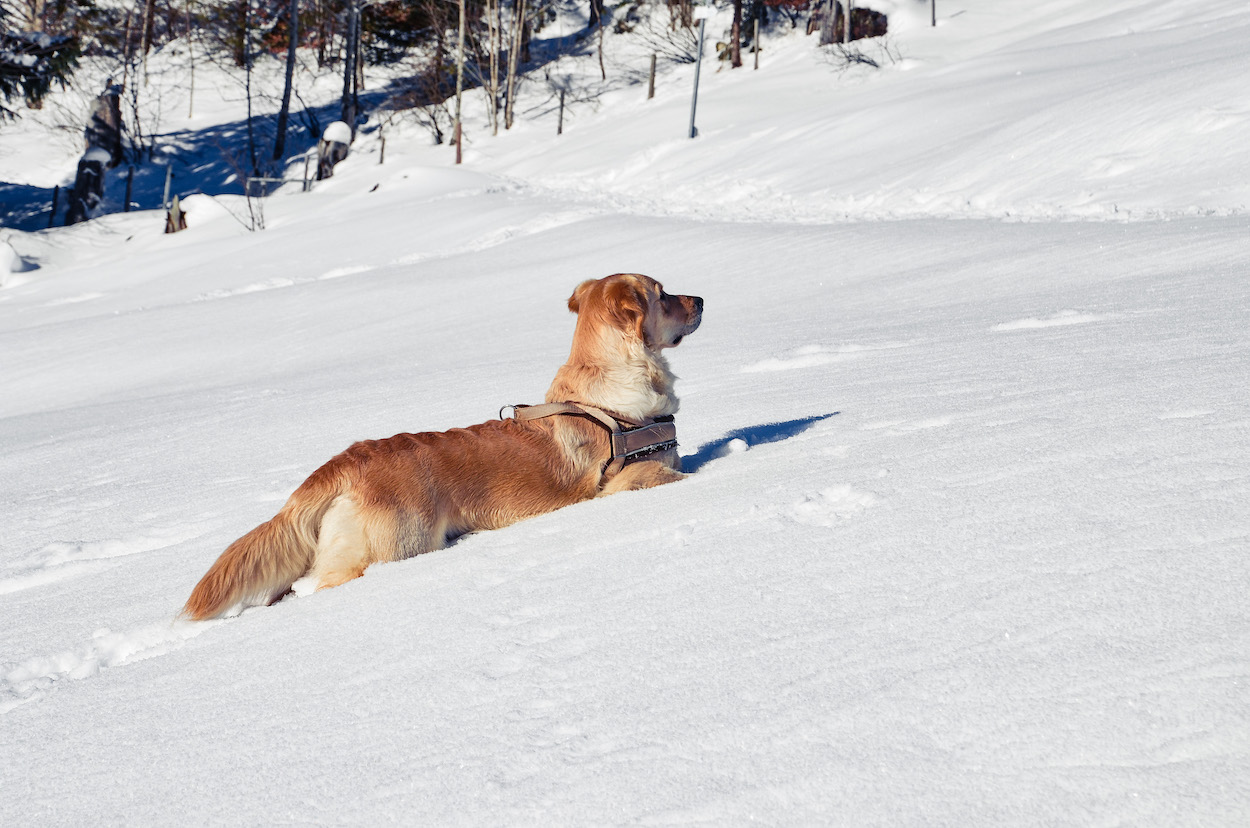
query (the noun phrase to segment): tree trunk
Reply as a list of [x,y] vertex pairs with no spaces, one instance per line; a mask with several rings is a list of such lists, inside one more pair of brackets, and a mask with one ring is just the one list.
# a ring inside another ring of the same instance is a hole
[[491,123],[493,136],[498,134],[499,84],[499,65],[502,48],[502,31],[499,0],[487,0],[486,12],[489,35],[489,77],[487,85],[487,92],[490,98],[488,111]]
[[117,167],[124,158],[122,139],[123,128],[120,103],[121,86],[111,85],[96,99],[85,133],[85,149],[97,147],[106,151],[109,156],[108,168]]
[[458,7],[457,69],[456,74],[456,85],[454,138],[456,157],[456,164],[462,163],[462,101],[465,47],[466,11],[466,0],[459,0]]
[[[248,139],[249,158],[251,163],[251,175],[256,176],[258,172],[258,157],[256,151],[255,138],[253,126],[253,107],[251,77],[252,73],[251,32],[251,0],[245,0],[243,43],[245,76],[245,85],[247,109],[246,127]],[[245,192],[248,184],[244,182]]]
[[142,60],[144,79],[145,86],[148,82],[147,59],[147,54],[150,49],[153,37],[154,21],[154,12],[155,0],[146,0],[144,9],[143,24],[141,36],[142,56]]
[[273,160],[278,161],[284,155],[287,126],[299,38],[299,11],[298,6],[299,0],[290,0],[288,15],[289,33],[289,39],[283,95],[277,122],[275,144],[273,155]]
[[507,96],[505,106],[505,129],[510,129],[513,123],[514,99],[516,91],[518,64],[521,48],[522,32],[524,27],[525,13],[525,0],[516,0],[515,10],[511,38],[507,76]]
[[192,118],[194,110],[193,106],[195,86],[195,62],[193,52],[193,40],[194,32],[190,1],[191,0],[187,0],[186,5],[187,44],[189,68],[190,74],[188,96],[188,119]]
[[742,66],[740,50],[741,38],[742,8],[742,0],[733,0],[733,19],[731,31],[731,42],[730,46],[731,62],[731,68],[738,68]]
[[356,29],[358,25],[358,17],[354,0],[349,0],[347,19],[347,30],[345,34],[345,59],[343,88],[340,119],[352,129],[354,136],[356,117],[354,103],[353,86],[355,75],[355,66]]

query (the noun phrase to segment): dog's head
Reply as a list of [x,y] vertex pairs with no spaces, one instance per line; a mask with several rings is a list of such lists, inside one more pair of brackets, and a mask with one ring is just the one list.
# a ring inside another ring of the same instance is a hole
[[659,282],[640,274],[615,274],[598,280],[588,280],[578,286],[568,301],[569,310],[579,315],[579,325],[607,326],[639,341],[652,352],[675,346],[700,326],[704,300],[699,297],[667,294]]

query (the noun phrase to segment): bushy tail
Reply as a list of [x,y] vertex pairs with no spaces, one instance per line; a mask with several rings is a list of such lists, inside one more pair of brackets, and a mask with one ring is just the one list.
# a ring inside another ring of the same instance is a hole
[[294,582],[312,567],[321,519],[337,494],[326,487],[308,484],[315,482],[311,479],[297,491],[274,518],[258,526],[231,544],[214,563],[195,587],[184,608],[183,615],[196,621],[212,618],[239,604],[253,605],[269,603],[286,593]]

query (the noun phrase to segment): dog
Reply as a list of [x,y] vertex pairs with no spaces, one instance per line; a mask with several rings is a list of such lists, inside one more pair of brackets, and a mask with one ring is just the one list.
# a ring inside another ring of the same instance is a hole
[[549,386],[543,406],[513,406],[513,416],[441,433],[398,434],[388,439],[358,442],[319,468],[294,492],[276,516],[230,544],[195,587],[184,607],[183,617],[202,621],[248,606],[274,603],[290,592],[293,582],[310,574],[320,590],[357,578],[373,563],[400,560],[444,547],[449,540],[467,533],[500,527],[594,497],[666,484],[683,478],[672,419],[678,409],[674,377],[663,353],[700,327],[703,305],[701,297],[669,295],[656,280],[639,274],[617,274],[579,284],[567,303],[577,318],[570,355]]

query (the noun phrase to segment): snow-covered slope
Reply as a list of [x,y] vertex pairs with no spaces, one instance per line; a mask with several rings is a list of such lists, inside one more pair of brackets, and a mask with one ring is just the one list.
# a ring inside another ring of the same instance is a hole
[[[800,35],[767,39],[760,72],[704,69],[697,141],[683,140],[691,68],[664,71],[656,100],[625,84],[567,117],[558,142],[552,114],[535,114],[496,139],[476,122],[464,168],[410,126],[388,132],[384,165],[373,135],[313,193],[281,192],[266,203],[266,230],[248,234],[227,214],[231,197],[192,196],[189,232],[164,237],[154,211],[112,215],[69,229],[6,236],[34,268],[5,276],[0,321],[0,823],[796,824],[1241,824],[1250,814],[1250,617],[1250,464],[1247,180],[1243,3],[1043,1],[1018,12],[972,0],[944,5],[932,32],[920,6],[896,6],[898,62],[875,73],[834,74]],[[636,269],[707,302],[704,326],[671,354],[684,404],[677,424],[691,478],[674,485],[582,504],[401,563],[376,567],[348,585],[202,625],[174,620],[191,587],[227,543],[271,514],[308,472],[356,439],[481,422],[507,403],[537,401],[566,354],[573,323],[563,302],[580,279]]]

